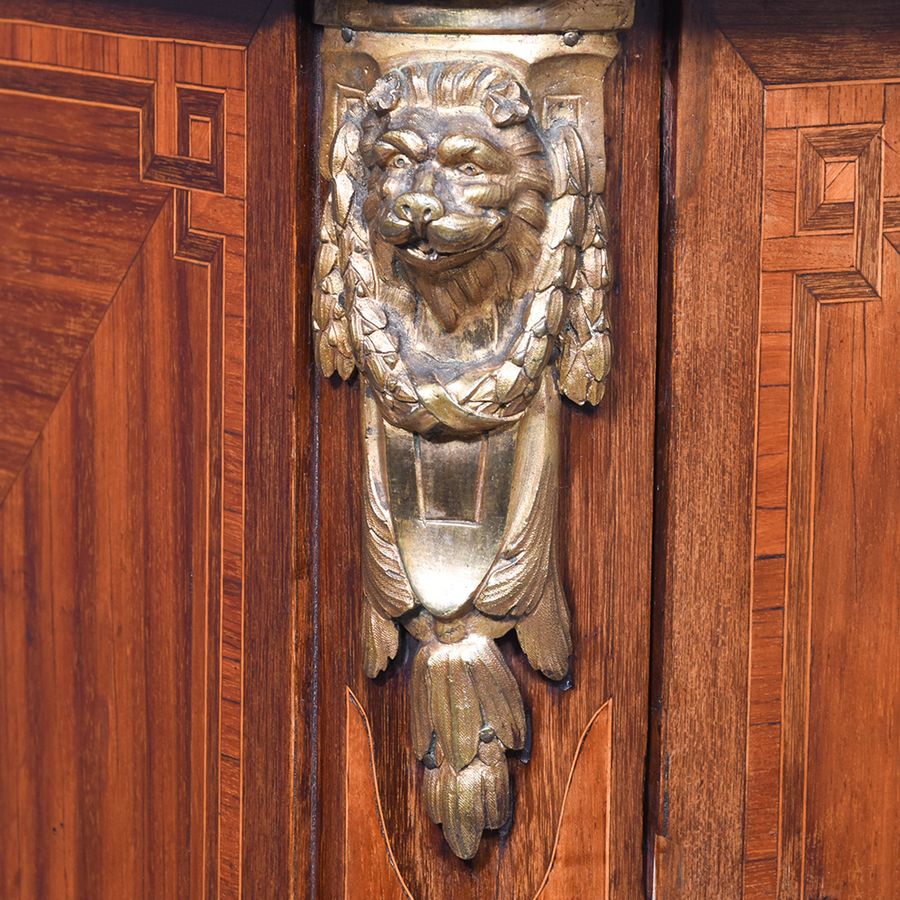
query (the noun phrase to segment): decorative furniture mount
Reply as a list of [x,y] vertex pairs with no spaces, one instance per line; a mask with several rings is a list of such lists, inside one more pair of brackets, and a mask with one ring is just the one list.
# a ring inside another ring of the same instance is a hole
[[[325,101],[321,167],[331,185],[322,220],[313,294],[316,355],[323,375],[361,373],[364,476],[362,639],[366,675],[374,678],[396,657],[402,626],[417,642],[411,677],[411,738],[416,756],[424,765],[425,808],[459,858],[474,857],[484,830],[501,828],[512,814],[507,754],[526,744],[526,714],[518,686],[495,640],[514,628],[529,663],[555,682],[567,678],[572,651],[569,612],[557,565],[560,392],[578,404],[600,402],[610,364],[608,226],[602,200],[605,176],[602,80],[619,47],[615,36],[601,30],[629,26],[633,3],[603,1],[508,5],[484,3],[477,16],[458,2],[432,7],[343,0],[316,13],[326,28],[323,45]],[[482,33],[458,33],[477,18]],[[518,30],[554,33],[490,35]],[[411,24],[426,33],[399,33]]]

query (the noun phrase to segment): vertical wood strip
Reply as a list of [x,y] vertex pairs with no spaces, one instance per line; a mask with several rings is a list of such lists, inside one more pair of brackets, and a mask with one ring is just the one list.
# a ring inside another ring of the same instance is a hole
[[[247,52],[247,187],[255,209],[246,224],[247,283],[246,306],[244,559],[252,562],[245,571],[242,685],[243,707],[242,830],[240,888],[242,898],[270,898],[274,885],[283,896],[307,896],[306,868],[300,861],[299,845],[308,843],[309,818],[297,790],[311,762],[302,713],[306,699],[298,694],[300,682],[306,692],[312,647],[307,573],[298,571],[299,548],[312,540],[307,520],[298,520],[298,462],[308,458],[296,437],[297,335],[302,333],[304,353],[310,328],[303,303],[303,318],[298,321],[296,254],[297,244],[296,180],[297,170],[297,25],[293,3],[277,0],[270,7]],[[301,474],[304,493],[310,482]]]
[[656,891],[658,897],[740,897],[742,889],[743,823],[747,729],[747,630],[750,623],[755,385],[745,374],[755,370],[758,318],[761,201],[763,96],[760,82],[709,19],[702,0],[685,2],[674,94],[670,222],[677,223],[669,258],[671,285],[664,285],[662,315],[673,322],[670,344],[660,351],[671,370],[662,374],[660,394],[668,420],[659,428],[662,491],[655,538],[662,554],[654,598],[663,615],[656,641],[665,647],[657,676],[662,707],[660,756],[655,775],[660,781],[657,824]]

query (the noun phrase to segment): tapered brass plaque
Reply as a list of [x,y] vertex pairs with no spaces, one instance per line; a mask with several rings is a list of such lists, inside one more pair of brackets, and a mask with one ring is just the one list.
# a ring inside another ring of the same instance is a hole
[[[313,295],[316,356],[323,375],[361,373],[364,457],[362,642],[366,674],[374,678],[396,656],[403,628],[416,642],[411,681],[411,737],[415,755],[424,765],[425,808],[459,858],[474,857],[484,830],[503,827],[513,811],[506,754],[524,748],[527,718],[519,688],[495,640],[513,629],[531,665],[556,682],[566,677],[573,649],[557,559],[560,393],[579,404],[600,402],[610,365],[610,332],[606,303],[612,277],[604,205],[603,78],[619,46],[611,33],[504,35],[442,33],[465,3],[443,4],[432,34],[357,31],[367,4],[347,0],[327,20],[323,53],[325,84],[323,172],[331,184],[321,226]],[[630,3],[549,3],[548,21],[589,23],[592,8],[599,29],[630,23]],[[428,8],[375,3],[369,12],[419,23]],[[535,6],[521,5],[530,18],[523,31],[540,25]],[[516,4],[495,14],[515,16]]]

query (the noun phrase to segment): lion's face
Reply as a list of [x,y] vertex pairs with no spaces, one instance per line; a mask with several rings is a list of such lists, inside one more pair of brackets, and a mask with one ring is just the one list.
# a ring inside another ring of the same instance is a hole
[[470,64],[404,70],[386,75],[369,96],[370,107],[360,148],[370,174],[362,210],[373,242],[400,264],[398,273],[425,301],[445,331],[453,331],[462,321],[488,316],[508,299],[527,290],[540,253],[540,239],[552,184],[547,150],[535,127],[525,89],[500,69]]
[[469,263],[504,237],[509,227],[513,202],[526,183],[515,151],[516,129],[498,130],[481,110],[405,109],[394,115],[373,147],[375,178],[370,192],[377,204],[369,222],[381,238],[395,247],[398,258],[423,273],[442,273]]

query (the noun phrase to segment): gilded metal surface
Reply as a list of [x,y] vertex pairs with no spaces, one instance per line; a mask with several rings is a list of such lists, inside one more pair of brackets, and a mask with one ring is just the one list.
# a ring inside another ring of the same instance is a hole
[[617,44],[608,35],[589,35],[571,49],[556,36],[510,37],[500,55],[484,36],[355,35],[349,48],[343,36],[329,29],[324,44],[326,87],[325,133],[334,136],[323,165],[331,185],[321,227],[313,310],[317,361],[324,375],[362,373],[362,430],[365,448],[362,641],[366,675],[376,677],[398,653],[401,625],[418,641],[412,669],[411,733],[414,752],[425,767],[425,808],[458,857],[474,857],[484,830],[502,827],[512,812],[506,752],[524,748],[526,725],[522,696],[495,639],[513,629],[530,664],[554,681],[566,677],[572,650],[568,609],[557,566],[560,392],[579,404],[600,402],[610,363],[610,338],[605,303],[611,280],[604,206],[602,79]]
[[427,32],[468,32],[545,33],[571,30],[594,31],[609,31],[631,27],[635,0],[546,0],[542,2],[510,2],[506,0],[443,0],[439,3],[420,3],[376,2],[372,0],[317,0],[315,7],[315,21],[319,24],[336,27],[348,26],[355,29]]

